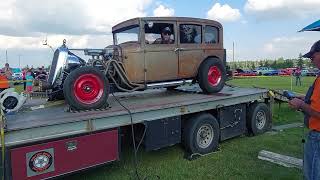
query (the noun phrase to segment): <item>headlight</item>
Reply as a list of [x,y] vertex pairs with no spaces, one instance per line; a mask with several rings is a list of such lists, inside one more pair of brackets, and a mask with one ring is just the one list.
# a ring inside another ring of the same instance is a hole
[[77,56],[70,54],[69,54],[66,61],[65,69],[68,71],[73,68],[77,66],[81,65],[81,61]]

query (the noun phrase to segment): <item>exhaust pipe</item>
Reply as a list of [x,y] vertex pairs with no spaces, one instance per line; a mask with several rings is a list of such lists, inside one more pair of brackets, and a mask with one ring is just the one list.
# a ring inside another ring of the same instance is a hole
[[178,81],[165,82],[161,83],[155,83],[147,84],[147,88],[149,89],[150,88],[160,88],[165,87],[176,86],[183,85],[187,83],[192,83],[192,80],[180,80]]

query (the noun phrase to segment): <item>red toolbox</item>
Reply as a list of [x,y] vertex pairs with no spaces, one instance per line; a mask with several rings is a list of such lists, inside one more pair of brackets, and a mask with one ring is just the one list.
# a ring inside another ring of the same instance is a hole
[[114,161],[119,159],[119,134],[118,129],[114,129],[103,132],[65,139],[34,145],[15,148],[10,150],[12,173],[12,180],[20,180],[25,179],[29,180],[44,179],[61,175],[79,170]]

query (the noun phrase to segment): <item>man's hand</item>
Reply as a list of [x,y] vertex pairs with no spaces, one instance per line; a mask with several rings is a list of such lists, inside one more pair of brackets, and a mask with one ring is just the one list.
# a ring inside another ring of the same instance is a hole
[[300,110],[305,103],[304,102],[304,101],[299,98],[295,98],[289,101],[289,106],[294,109],[299,110]]
[[296,98],[303,100],[305,99],[305,96],[303,95],[298,95],[300,96],[296,96]]

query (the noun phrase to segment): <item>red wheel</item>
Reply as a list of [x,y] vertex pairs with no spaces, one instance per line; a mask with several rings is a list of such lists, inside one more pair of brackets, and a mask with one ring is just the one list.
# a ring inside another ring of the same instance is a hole
[[220,82],[222,78],[222,74],[220,70],[217,66],[213,66],[209,68],[208,75],[208,81],[211,86],[217,86]]
[[73,92],[78,101],[79,101],[85,104],[91,104],[96,102],[100,99],[103,94],[104,89],[103,88],[103,83],[99,77],[97,75],[93,74],[84,74],[79,77],[78,77],[74,83]]
[[204,93],[212,93],[219,92],[224,86],[225,81],[226,77],[226,71],[222,61],[216,58],[209,58],[202,62],[202,63],[199,68],[198,73],[198,80],[200,88],[202,89]]
[[101,108],[107,104],[107,100],[109,93],[109,84],[108,80],[105,76],[99,69],[92,67],[81,67],[76,69],[69,74],[65,80],[63,89],[65,98],[67,103],[73,108],[78,110],[95,109]]

